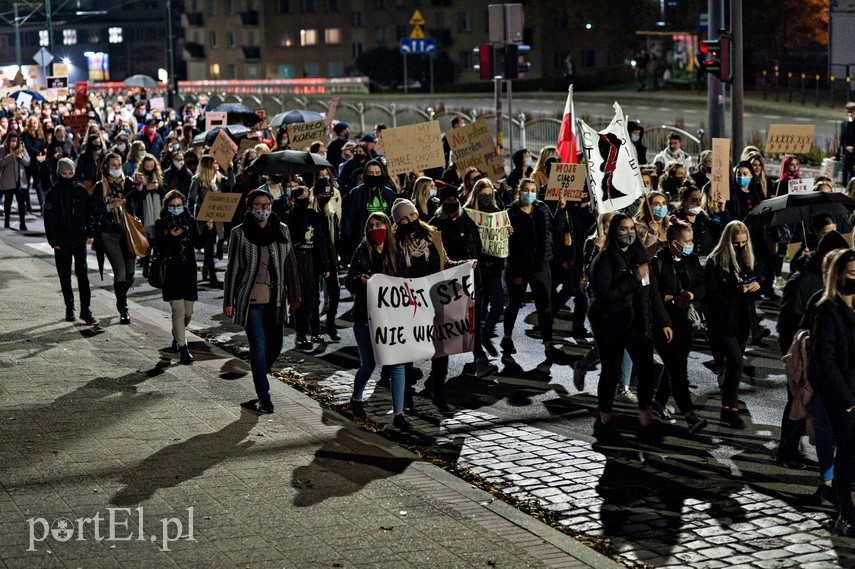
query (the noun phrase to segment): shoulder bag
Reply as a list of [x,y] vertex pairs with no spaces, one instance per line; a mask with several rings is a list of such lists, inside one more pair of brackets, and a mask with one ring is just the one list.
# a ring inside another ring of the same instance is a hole
[[122,209],[123,222],[123,231],[129,252],[136,256],[143,257],[148,254],[150,247],[148,240],[145,235],[141,220]]

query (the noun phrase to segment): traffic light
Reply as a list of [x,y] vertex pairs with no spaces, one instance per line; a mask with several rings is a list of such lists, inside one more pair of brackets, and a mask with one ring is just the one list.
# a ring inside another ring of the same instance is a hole
[[[530,46],[511,43],[505,46],[503,59],[504,79],[515,79],[520,77],[520,74],[524,74],[531,70],[531,63],[525,58],[530,51]],[[519,61],[522,56],[523,61]]]
[[724,82],[730,80],[730,38],[725,32],[721,32],[719,39],[707,40],[702,40],[700,46],[700,53],[701,57],[700,64],[705,71],[714,75]]
[[479,70],[480,79],[485,80],[493,80],[496,74],[495,55],[495,49],[493,45],[488,43],[484,43],[473,49],[473,52],[478,56],[478,64],[474,67]]

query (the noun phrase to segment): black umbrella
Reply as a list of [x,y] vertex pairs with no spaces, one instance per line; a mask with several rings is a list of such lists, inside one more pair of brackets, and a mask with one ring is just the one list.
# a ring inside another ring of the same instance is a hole
[[227,113],[227,124],[240,124],[249,127],[254,126],[262,120],[254,110],[243,104],[231,103],[226,103],[209,110],[215,112],[223,112]]
[[752,221],[774,226],[779,225],[810,222],[817,215],[823,214],[847,216],[855,207],[855,201],[841,193],[812,191],[813,192],[789,194],[761,201],[757,206],[753,208],[745,221]]
[[21,89],[8,95],[8,96],[17,100],[19,96],[23,93],[27,94],[31,96],[33,101],[37,101],[41,102],[46,100],[44,96],[39,93],[38,92],[26,89]]
[[128,77],[123,82],[124,86],[146,88],[152,88],[157,86],[157,81],[148,75],[142,74],[137,74]]
[[303,109],[295,109],[275,115],[269,123],[270,129],[275,129],[285,125],[298,123],[313,122],[311,121],[323,120],[323,116],[319,113]]
[[194,136],[191,143],[191,147],[204,146],[212,146],[220,130],[225,130],[229,137],[237,143],[242,139],[247,137],[253,130],[245,126],[234,124],[235,125],[218,126],[214,127],[209,130]]
[[248,171],[269,175],[294,175],[312,171],[327,167],[332,168],[332,164],[319,154],[304,151],[284,150],[261,155],[249,165]]

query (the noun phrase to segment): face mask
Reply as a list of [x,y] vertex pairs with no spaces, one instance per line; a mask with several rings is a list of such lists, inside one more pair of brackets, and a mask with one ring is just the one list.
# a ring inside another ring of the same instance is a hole
[[636,238],[636,234],[633,232],[618,236],[617,239],[618,243],[622,246],[630,246],[635,242]]
[[123,177],[123,170],[119,169],[115,169],[115,170],[112,169],[108,172],[110,176],[114,178],[118,178]]
[[184,168],[183,167],[185,163],[183,160],[173,160],[173,165],[178,169]]
[[300,209],[307,209],[309,205],[309,199],[305,197],[303,198],[296,198],[295,201],[295,206]]
[[376,187],[381,185],[383,179],[382,175],[364,175],[363,179],[366,186],[371,187]]
[[169,206],[168,209],[167,207],[168,211],[171,215],[177,216],[182,214],[184,210],[184,206]]
[[526,205],[531,205],[535,201],[537,196],[536,192],[522,192],[521,196],[522,202]]
[[324,206],[331,200],[331,196],[329,195],[318,195],[317,198],[319,205]]
[[367,236],[370,243],[375,246],[378,246],[386,242],[387,231],[385,227],[379,227],[381,228],[368,229]]
[[747,244],[740,244],[732,243],[732,247],[733,247],[735,251],[740,252],[745,249],[746,245]]
[[443,211],[447,214],[452,214],[458,211],[459,207],[460,207],[458,202],[451,203],[449,202],[443,202],[442,207]]
[[138,151],[136,154],[137,158],[140,159],[144,158],[145,154],[145,151]]
[[663,219],[667,214],[669,208],[665,205],[657,205],[652,208],[653,215],[654,219],[659,220]]
[[533,162],[533,158],[529,157],[524,160],[524,165],[527,167],[531,167]]
[[492,204],[492,200],[490,195],[479,195],[477,199],[478,204],[481,209],[489,208]]
[[843,294],[850,295],[855,294],[855,279],[847,278],[844,282],[840,289]]
[[692,206],[687,210],[690,215],[696,215],[700,214],[702,210],[702,206]]
[[694,249],[694,244],[692,243],[693,244],[683,245],[681,248],[681,253],[683,257],[691,255]]
[[703,166],[703,171],[708,174],[711,173],[712,169],[712,166],[705,166],[707,165]]
[[125,144],[117,144],[116,147],[119,152],[125,152],[127,148],[127,145]]
[[632,142],[635,143],[640,141],[640,136],[636,135],[631,135],[630,137]]
[[433,198],[436,196],[437,192],[437,190],[429,190],[428,193],[428,198]]
[[398,227],[397,232],[402,235],[408,235],[413,233],[416,229],[417,223],[411,221],[406,224],[401,224],[399,223]]
[[737,181],[740,187],[747,187],[749,184],[751,180],[751,176],[739,176],[741,177],[737,177]]
[[258,221],[262,222],[268,220],[271,214],[271,210],[267,209],[263,209],[259,210],[253,210],[252,213],[253,217]]

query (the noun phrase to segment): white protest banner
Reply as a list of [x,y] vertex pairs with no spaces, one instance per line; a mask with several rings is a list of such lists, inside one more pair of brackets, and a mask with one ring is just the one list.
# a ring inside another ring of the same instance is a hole
[[776,153],[789,154],[803,154],[810,151],[815,130],[815,125],[800,125],[772,124],[769,128],[765,149],[766,154]]
[[505,176],[505,170],[504,161],[498,152],[487,122],[482,119],[466,126],[452,129],[446,132],[446,138],[453,153],[453,162],[458,173],[462,177],[468,167],[476,167],[483,172],[493,181],[497,182]]
[[558,200],[563,198],[568,201],[579,202],[583,199],[584,185],[586,178],[584,164],[568,163],[552,163],[550,173],[544,197],[544,201]]
[[443,167],[445,163],[442,146],[440,125],[438,120],[405,126],[385,129],[382,134],[383,152],[386,159],[386,167],[389,175],[405,174],[436,167]]
[[19,91],[17,99],[17,108],[23,108],[30,109],[33,98],[32,95],[23,91]]
[[712,138],[712,145],[711,189],[714,201],[724,203],[730,199],[730,139],[722,138]]
[[507,211],[503,211],[492,213],[483,212],[478,210],[470,209],[465,209],[466,214],[473,220],[478,227],[480,236],[482,252],[485,254],[500,258],[507,258],[508,254],[508,243],[510,222]]
[[793,194],[808,193],[813,192],[814,182],[814,178],[803,178],[801,179],[792,179],[788,181],[788,193]]
[[644,186],[636,153],[629,136],[624,115],[619,104],[614,102],[615,114],[610,124],[603,130],[598,132],[579,119],[578,123],[582,131],[583,145],[587,167],[588,186],[592,201],[599,215],[627,207],[644,194]]
[[308,149],[312,142],[318,140],[325,141],[326,125],[323,120],[317,120],[308,122],[288,124],[287,129],[288,138],[291,149],[296,150],[301,150]]
[[205,113],[205,130],[207,131],[216,126],[225,126],[227,123],[227,112],[219,112],[209,111]]
[[218,163],[224,171],[228,169],[231,164],[234,157],[238,151],[238,146],[228,135],[225,130],[220,129],[209,151],[209,153]]
[[417,361],[454,354],[471,352],[474,345],[474,273],[470,262],[421,278],[402,278],[376,274],[369,278],[367,286],[367,300],[370,336],[377,365],[389,365]]

